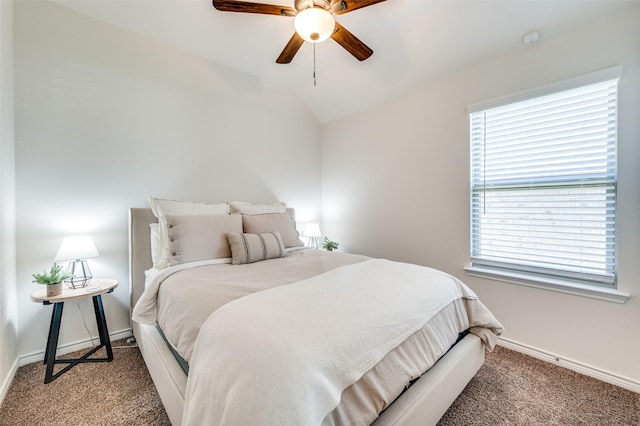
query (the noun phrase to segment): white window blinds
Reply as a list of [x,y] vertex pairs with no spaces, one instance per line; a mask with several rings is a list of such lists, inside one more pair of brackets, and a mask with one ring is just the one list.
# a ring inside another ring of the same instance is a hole
[[616,145],[617,83],[616,79],[471,113],[471,263],[475,265],[597,283],[611,286],[615,284],[616,262]]

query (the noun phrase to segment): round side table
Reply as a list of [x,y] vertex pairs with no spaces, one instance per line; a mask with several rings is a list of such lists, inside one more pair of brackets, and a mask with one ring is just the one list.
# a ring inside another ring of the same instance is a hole
[[[91,279],[85,287],[74,289],[64,288],[61,295],[48,297],[44,288],[30,294],[32,301],[46,305],[54,304],[45,353],[44,362],[46,369],[44,384],[49,383],[79,363],[94,362],[109,362],[113,360],[113,355],[101,295],[113,292],[118,285],[118,281],[114,279]],[[94,311],[100,339],[100,344],[79,358],[73,359],[64,359],[56,360],[56,353],[64,302],[82,299],[90,297],[93,299]],[[106,347],[107,358],[88,358],[102,347]],[[54,365],[63,363],[70,364],[53,375]]]

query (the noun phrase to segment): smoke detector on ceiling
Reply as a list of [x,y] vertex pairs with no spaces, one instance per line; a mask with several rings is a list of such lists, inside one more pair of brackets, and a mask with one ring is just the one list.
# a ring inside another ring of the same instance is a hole
[[522,40],[525,45],[529,45],[534,43],[538,41],[540,35],[537,31],[533,31],[524,35]]

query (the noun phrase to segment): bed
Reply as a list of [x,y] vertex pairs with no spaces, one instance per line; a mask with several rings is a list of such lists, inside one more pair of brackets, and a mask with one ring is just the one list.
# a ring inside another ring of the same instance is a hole
[[[417,279],[434,276],[434,280],[458,281],[451,277],[427,268],[353,255],[290,247],[278,255],[288,237],[245,232],[271,226],[258,221],[272,214],[257,206],[242,203],[239,216],[246,219],[238,233],[227,233],[233,263],[241,252],[240,265],[197,259],[174,248],[173,264],[151,275],[158,248],[151,245],[150,224],[158,223],[158,211],[144,208],[130,208],[130,263],[132,327],[143,357],[172,424],[324,424],[427,425],[436,423],[484,362],[485,351],[493,347],[502,327],[467,287],[460,283],[455,291],[443,285],[443,293],[464,293],[464,298],[432,307],[437,314],[426,323],[419,317],[399,320],[390,338],[377,337],[389,333],[376,331],[365,339],[347,333],[381,297],[356,287],[349,294],[341,293],[349,282],[380,281],[380,292],[391,277],[417,274]],[[162,216],[164,228],[182,229],[183,242],[200,236],[201,222],[194,229],[193,222],[205,217],[196,214],[187,219],[179,214]],[[252,251],[231,249],[238,239],[262,235],[263,252],[277,253],[273,258],[256,261],[250,258]],[[380,329],[384,317],[394,318],[399,314],[386,306],[401,306],[402,299],[389,303],[397,295],[382,293],[387,300],[375,308],[376,314],[367,319],[367,328]],[[205,303],[206,308],[193,308],[195,288],[223,288],[221,301]],[[297,352],[319,353],[321,348],[338,348],[327,359],[298,361]],[[406,360],[408,348],[422,344],[422,356],[430,360]],[[264,307],[273,302],[283,314],[271,324],[273,309]],[[420,340],[429,333],[435,333],[439,343],[432,344]],[[349,307],[344,314],[333,313],[340,305]],[[375,402],[367,401],[372,388],[376,388]],[[342,372],[342,362],[349,363],[348,374]],[[201,285],[213,275],[218,282]],[[177,316],[176,325],[171,326],[168,317]],[[448,320],[455,312],[464,318]],[[249,366],[263,366],[257,371],[249,370]],[[411,316],[412,307],[401,308]],[[293,210],[287,209],[286,214],[293,219]],[[401,365],[402,374],[392,370]],[[183,337],[190,334],[194,336],[192,341]],[[265,344],[268,350],[256,349]],[[298,302],[306,297],[308,304]],[[294,335],[302,327],[301,336]]]

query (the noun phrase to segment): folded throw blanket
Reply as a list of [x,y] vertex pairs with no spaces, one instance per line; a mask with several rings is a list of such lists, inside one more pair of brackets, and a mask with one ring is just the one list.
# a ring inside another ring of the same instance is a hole
[[[344,266],[300,282],[259,292],[231,302],[215,311],[207,320],[199,333],[191,360],[185,400],[184,425],[318,425],[338,404],[343,391],[379,362],[386,354],[422,327],[440,310],[458,298],[477,300],[476,295],[459,280],[440,271],[420,266],[378,259],[374,259],[352,265]],[[502,327],[482,304],[477,302],[467,322],[492,348]]]

